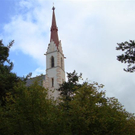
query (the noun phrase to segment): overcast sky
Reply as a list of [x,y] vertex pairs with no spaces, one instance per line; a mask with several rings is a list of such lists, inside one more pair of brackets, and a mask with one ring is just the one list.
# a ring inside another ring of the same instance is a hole
[[14,67],[13,72],[17,73],[18,76],[26,76],[30,72],[32,72],[34,76],[41,74],[45,74],[46,64],[46,59],[44,55],[46,52],[48,44],[50,40],[50,31],[52,16],[52,10],[53,2],[56,9],[55,12],[58,29],[59,39],[61,40],[64,54],[66,58],[65,61],[65,72],[71,72],[75,70],[79,73],[83,73],[84,81],[87,77],[90,82],[96,81],[97,83],[105,85],[104,89],[109,97],[113,96],[119,99],[119,100],[125,107],[129,112],[135,112],[135,73],[127,73],[123,71],[123,68],[127,66],[121,63],[116,60],[116,56],[122,52],[115,50],[118,43],[135,39],[135,0],[66,0],[0,0],[0,39],[3,39],[4,44],[6,45],[12,40],[16,40],[10,52],[10,58],[14,63]]

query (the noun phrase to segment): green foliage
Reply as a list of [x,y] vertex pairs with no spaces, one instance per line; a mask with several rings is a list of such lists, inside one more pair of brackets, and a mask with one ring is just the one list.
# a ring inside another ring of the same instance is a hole
[[9,56],[9,50],[12,45],[13,45],[14,41],[11,41],[7,47],[3,45],[2,40],[0,40],[0,64],[4,64],[6,62],[11,66],[8,66],[12,68],[12,64],[8,58]]
[[47,90],[42,87],[38,85],[38,82],[36,82],[32,85],[28,87],[26,87],[24,83],[20,82],[17,86],[14,87],[14,91],[17,93],[13,95],[9,93],[8,93],[6,98],[7,102],[6,106],[3,108],[1,107],[0,113],[1,117],[0,124],[0,134],[7,135],[15,135],[13,134],[20,135],[34,135],[47,134],[51,135],[58,134],[61,132],[61,128],[59,124],[61,120],[60,119],[58,109],[56,106],[55,102],[49,99],[48,98],[47,94]]
[[80,72],[80,75],[77,74],[75,70],[74,69],[73,73],[67,73],[68,82],[67,80],[67,82],[63,82],[63,84],[61,84],[59,89],[58,89],[60,92],[60,94],[63,98],[63,100],[70,101],[73,96],[73,94],[77,88],[79,88],[81,85],[78,83],[81,78],[82,78],[82,74]]
[[8,46],[4,46],[2,42],[2,40],[0,40],[0,99],[1,105],[4,105],[5,103],[5,97],[7,92],[11,91],[14,86],[14,84],[18,82],[19,80],[20,82],[20,80],[19,76],[18,78],[16,74],[11,72],[11,71],[13,67],[13,63],[8,59],[9,55],[9,50],[11,46],[12,46],[14,41],[11,41]]
[[135,119],[134,115],[127,112],[125,110],[121,104],[120,104],[116,98],[112,97],[113,98],[108,98],[105,96],[105,92],[101,90],[103,87],[103,85],[98,85],[98,83],[88,84],[90,83],[85,82],[78,87],[74,86],[74,92],[72,93],[73,97],[70,101],[65,100],[63,96],[64,96],[63,94],[61,99],[63,99],[60,105],[60,108],[64,111],[65,117],[64,121],[65,121],[66,128],[68,129],[66,132],[72,135],[73,134],[79,135],[81,134],[90,135],[88,134],[97,135],[112,135],[116,134],[123,135],[131,135],[135,134]]
[[135,71],[135,64],[134,66],[135,62],[135,41],[131,40],[128,42],[126,41],[121,43],[117,43],[118,47],[116,47],[116,50],[119,50],[124,51],[124,54],[122,54],[118,56],[117,55],[117,60],[123,63],[128,63],[127,69],[125,69],[123,70],[127,72],[131,72],[131,73]]
[[[0,134],[3,135],[45,135],[77,135],[135,135],[135,118],[133,114],[128,113],[118,101],[115,97],[109,98],[105,96],[105,92],[102,90],[104,85],[99,85],[98,83],[94,83],[90,84],[87,82],[82,83],[84,84],[79,84],[77,75],[74,71],[73,73],[69,73],[68,79],[67,86],[62,88],[62,92],[68,88],[68,90],[72,90],[72,94],[68,95],[64,94],[61,94],[60,101],[62,102],[58,103],[58,102],[48,98],[48,90],[39,85],[38,84],[38,80],[30,86],[26,87],[25,83],[21,81],[13,87],[14,95],[10,92],[6,93],[6,106],[0,106]],[[66,100],[65,96],[69,96],[70,100]],[[69,84],[73,84],[72,87],[68,86]]]

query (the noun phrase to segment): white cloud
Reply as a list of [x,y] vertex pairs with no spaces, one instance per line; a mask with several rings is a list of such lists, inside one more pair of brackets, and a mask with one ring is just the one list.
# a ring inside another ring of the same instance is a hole
[[[48,42],[49,42],[49,36],[48,32],[49,30],[48,21],[44,18],[43,20],[43,16],[47,17],[49,16],[45,14],[45,10],[42,9],[44,8],[38,9],[42,6],[38,7],[35,6],[34,9],[29,11],[29,10],[24,14],[20,14],[13,17],[10,23],[6,24],[4,28],[6,37],[9,40],[14,39],[15,41],[15,43],[12,49],[13,50],[19,49],[20,50],[25,54],[27,54],[31,56],[35,59],[36,59],[38,64],[40,65],[44,64],[42,62],[45,58],[46,57],[42,54],[45,54]],[[30,2],[22,1],[20,2],[22,6],[21,8],[24,6],[25,9],[25,6],[29,8],[33,6],[32,5]]]
[[32,73],[32,77],[38,76],[44,73],[45,71],[45,69],[43,69],[39,67],[40,68],[38,68],[34,71]]

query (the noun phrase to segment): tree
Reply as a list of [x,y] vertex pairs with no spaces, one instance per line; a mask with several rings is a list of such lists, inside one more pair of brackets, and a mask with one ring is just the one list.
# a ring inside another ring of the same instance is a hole
[[99,85],[96,83],[91,84],[85,83],[84,82],[80,88],[75,91],[74,98],[69,103],[69,110],[64,114],[66,114],[64,119],[66,123],[70,130],[66,132],[71,134],[75,134],[78,135],[83,134],[87,135],[91,134],[96,135],[112,135],[116,134],[123,135],[129,135],[127,134],[134,135],[135,133],[135,128],[134,130],[135,124],[135,117],[124,110],[123,106],[120,104],[116,98],[106,98],[105,96],[105,92],[99,89],[102,89],[103,85]]
[[47,94],[48,92],[45,88],[39,85],[38,86],[38,82],[33,83],[31,86],[27,87],[24,82],[19,82],[14,88],[15,93],[13,96],[11,93],[7,93],[6,98],[6,104],[4,107],[0,107],[0,134],[5,135],[32,135],[41,135],[45,134],[52,135],[56,134],[57,135],[61,133],[62,131],[62,122],[63,118],[61,118],[61,111],[57,108],[56,104],[53,100],[49,99]]
[[59,98],[61,102],[59,103],[62,105],[63,105],[66,112],[65,113],[69,110],[69,103],[72,99],[75,91],[80,87],[81,87],[81,84],[79,84],[79,80],[82,78],[82,74],[81,73],[78,75],[75,70],[71,73],[67,73],[67,77],[68,79],[67,83],[66,81],[61,84],[59,89],[57,90],[60,91],[60,98]]
[[117,55],[117,60],[123,63],[128,63],[127,67],[128,68],[123,70],[127,72],[131,72],[131,73],[135,71],[135,41],[134,40],[130,40],[129,42],[126,41],[121,43],[117,43],[118,47],[116,47],[116,50],[120,50],[125,52],[124,53],[118,56]]
[[0,99],[1,105],[4,105],[5,103],[5,97],[7,92],[11,91],[15,84],[19,81],[20,81],[20,80],[19,76],[18,78],[16,74],[11,72],[13,67],[13,63],[8,59],[9,55],[9,50],[12,45],[13,45],[14,41],[11,41],[8,46],[4,46],[4,43],[3,45],[2,40],[0,40]]
[[[65,90],[72,90],[72,94],[69,96],[70,100],[65,100],[65,94],[61,95],[62,102],[58,102],[48,98],[48,90],[39,85],[38,84],[38,80],[30,86],[27,87],[23,81],[18,82],[13,88],[14,95],[10,92],[6,92],[6,103],[4,107],[0,105],[0,134],[5,135],[36,135],[40,134],[57,135],[101,135],[135,135],[135,118],[133,114],[127,112],[123,107],[118,101],[115,97],[110,98],[106,97],[105,93],[106,92],[102,90],[104,85],[100,85],[96,82],[92,83],[85,82],[81,84],[75,81],[79,80],[74,76],[79,76],[75,73],[69,73],[68,80],[75,84],[71,87],[65,87]],[[66,107],[68,102],[68,108]],[[75,77],[77,79],[72,79]]]
[[[65,95],[68,95],[67,94],[62,94],[62,101],[59,105],[60,110],[63,112],[63,119],[65,127],[65,132],[69,135],[75,134],[78,135],[83,134],[87,135],[91,134],[96,135],[103,135],[101,134],[108,135],[112,135],[116,134],[123,135],[129,135],[127,134],[134,135],[135,133],[135,118],[133,114],[128,113],[118,101],[115,97],[109,98],[105,96],[105,91],[102,90],[103,86],[102,84],[100,85],[97,83],[93,83],[91,84],[87,82],[83,82],[85,83],[74,85],[71,88],[72,92],[70,99],[71,100],[65,100]],[[65,93],[69,90],[69,85],[68,87],[62,87],[62,92],[63,92],[65,88]],[[72,77],[67,79],[69,80],[75,76],[72,74],[74,76],[69,76]],[[71,84],[67,82],[67,85]]]
[[72,97],[74,92],[76,92],[74,91],[82,85],[79,84],[79,80],[83,77],[82,76],[81,72],[80,75],[77,74],[75,70],[74,69],[73,73],[67,73],[67,74],[68,81],[66,83],[66,81],[61,84],[59,89],[58,89],[60,92],[61,97],[62,95],[63,100],[70,101]]

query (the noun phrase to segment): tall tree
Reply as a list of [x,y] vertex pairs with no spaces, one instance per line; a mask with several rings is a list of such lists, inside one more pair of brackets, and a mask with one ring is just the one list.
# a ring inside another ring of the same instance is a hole
[[67,77],[68,79],[67,83],[66,81],[61,84],[59,89],[58,89],[60,92],[61,97],[62,95],[63,100],[70,101],[76,89],[80,87],[81,85],[80,86],[79,81],[82,77],[82,75],[80,72],[79,76],[74,69],[73,73],[67,73]]
[[128,72],[132,72],[131,73],[135,71],[135,41],[134,40],[130,40],[129,42],[126,41],[121,43],[117,43],[118,47],[117,45],[116,50],[120,50],[124,52],[123,54],[117,56],[117,60],[123,63],[128,63],[127,68],[126,70],[124,67],[124,71]]
[[14,84],[20,80],[19,76],[18,78],[16,74],[11,72],[13,67],[13,63],[10,61],[8,57],[9,57],[9,50],[12,45],[13,45],[14,41],[11,41],[8,46],[4,46],[4,43],[3,45],[2,40],[0,40],[0,101],[3,106],[5,103],[4,99],[5,100],[6,93],[12,90],[14,86]]
[[[70,100],[64,100],[60,103],[56,102],[51,99],[49,99],[47,94],[48,92],[46,89],[39,85],[38,86],[38,81],[30,85],[32,86],[27,87],[24,82],[20,82],[15,85],[13,89],[14,89],[15,94],[10,93],[6,94],[6,104],[4,107],[0,106],[0,134],[5,135],[25,135],[36,135],[40,134],[59,135],[91,135],[89,134],[96,135],[135,135],[135,118],[133,114],[128,113],[118,101],[115,97],[109,98],[105,96],[105,92],[102,90],[103,86],[96,83],[89,84],[88,82],[80,83],[75,84],[72,88],[74,90],[71,95]],[[68,110],[66,105],[68,101]],[[74,74],[72,80],[74,79]]]
[[[135,118],[133,114],[128,113],[118,101],[115,97],[110,98],[106,97],[104,91],[102,91],[103,85],[99,85],[98,83],[94,83],[90,84],[87,82],[82,83],[82,84],[78,83],[78,80],[73,86],[72,84],[70,88],[70,81],[67,81],[67,83],[64,82],[63,84],[61,96],[62,96],[62,101],[58,106],[63,113],[63,120],[65,127],[64,126],[65,133],[70,135],[74,134],[78,135],[83,134],[87,135],[91,134],[96,135],[114,135],[112,134],[127,135],[127,134],[134,135],[135,133]],[[74,74],[78,76],[74,71],[72,74],[68,73],[69,76],[68,80],[74,80]],[[72,90],[72,91],[71,95],[67,94],[67,92]],[[65,89],[65,93],[63,93],[64,91]]]
[[48,99],[47,90],[43,87],[39,85],[38,86],[38,82],[33,83],[31,86],[27,87],[24,82],[19,82],[14,88],[15,94],[13,95],[9,93],[8,94],[6,100],[6,104],[4,107],[0,107],[0,134],[3,135],[42,135],[46,134],[51,135],[57,134],[55,135],[61,134],[62,130],[62,122],[63,118],[61,118],[61,112],[57,107],[54,101],[50,99]]
[[78,75],[75,70],[71,73],[67,73],[67,77],[68,79],[67,83],[66,81],[61,84],[59,89],[57,90],[60,91],[60,98],[59,98],[61,102],[60,103],[63,107],[64,105],[64,110],[66,111],[65,114],[69,109],[69,103],[73,98],[74,93],[80,86],[81,88],[81,83],[80,85],[79,81],[82,77],[82,74],[81,73]]
[[116,98],[106,98],[105,93],[105,92],[101,90],[103,86],[104,85],[99,85],[96,83],[92,84],[84,83],[80,88],[76,90],[74,95],[74,99],[69,102],[69,108],[68,112],[65,112],[66,116],[65,117],[66,123],[70,128],[69,132],[71,133],[69,134],[83,135],[81,134],[90,135],[90,134],[97,135],[117,135],[115,134],[124,135],[129,135],[127,134],[134,135],[135,133],[135,128],[134,130],[135,124],[135,117],[124,110],[123,106],[120,104]]

